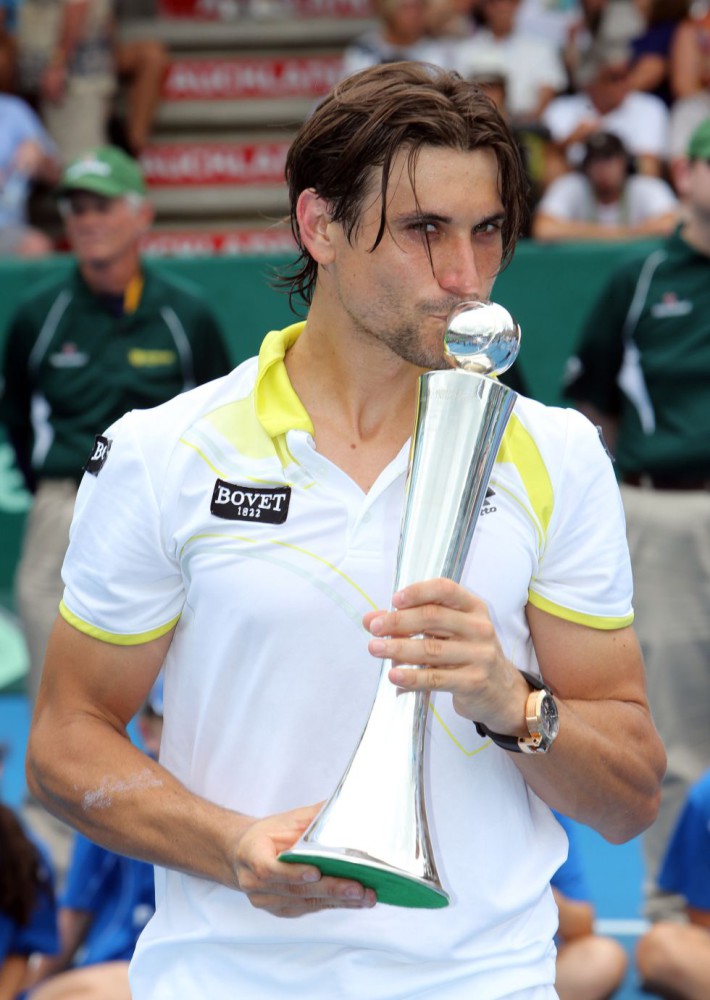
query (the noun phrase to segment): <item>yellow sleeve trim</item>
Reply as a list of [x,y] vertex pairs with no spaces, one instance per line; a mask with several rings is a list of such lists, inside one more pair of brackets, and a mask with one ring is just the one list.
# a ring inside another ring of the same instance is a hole
[[572,622],[600,630],[614,630],[623,628],[631,625],[634,619],[633,611],[626,616],[614,617],[608,617],[591,615],[574,611],[570,609],[556,604],[529,590],[528,597],[530,604],[556,617]]
[[110,644],[124,646],[133,646],[147,643],[166,634],[176,625],[182,615],[178,615],[167,623],[149,631],[137,634],[121,635],[105,631],[84,621],[68,609],[66,605],[62,599],[59,608],[60,614],[65,621],[80,632],[91,637]]

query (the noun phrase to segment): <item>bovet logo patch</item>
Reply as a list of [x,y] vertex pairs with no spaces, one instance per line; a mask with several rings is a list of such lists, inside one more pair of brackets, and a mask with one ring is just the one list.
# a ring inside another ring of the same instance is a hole
[[94,445],[91,454],[83,470],[92,475],[97,476],[107,459],[111,446],[111,440],[101,435],[96,435]]
[[284,523],[288,513],[291,491],[291,487],[257,487],[253,485],[237,485],[218,479],[215,484],[210,507],[211,513],[220,518],[238,521],[258,521],[263,523],[278,524]]

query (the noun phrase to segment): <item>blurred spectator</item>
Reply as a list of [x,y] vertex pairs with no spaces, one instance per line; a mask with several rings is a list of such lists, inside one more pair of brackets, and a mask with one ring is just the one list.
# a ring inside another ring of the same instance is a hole
[[679,160],[683,159],[690,136],[703,120],[710,117],[710,9],[706,8],[703,13],[691,12],[691,16],[681,23],[674,36],[670,57],[670,81],[674,102],[671,108],[669,149],[671,164],[671,175],[675,184],[675,168]]
[[634,0],[581,0],[581,9],[578,17],[571,25],[563,48],[565,64],[568,72],[571,90],[576,91],[582,88],[600,65],[617,65],[627,60],[631,41],[644,31],[644,21]]
[[412,60],[442,64],[442,59],[446,61],[446,44],[433,39],[429,33],[429,13],[426,0],[375,0],[375,12],[378,18],[378,25],[352,41],[344,50],[342,75],[346,76],[371,66],[385,63]]
[[[71,273],[33,291],[19,308],[9,326],[2,369],[4,384],[0,413],[28,488],[35,491],[16,579],[17,602],[30,656],[27,696],[34,705],[48,638],[63,591],[60,575],[77,488],[84,469],[96,472],[103,440],[99,434],[127,410],[155,405],[189,388],[227,373],[231,367],[225,343],[212,311],[196,289],[187,287],[141,262],[138,244],[154,218],[139,164],[115,147],[102,147],[79,158],[65,170],[59,190],[60,206],[77,264]],[[64,834],[52,839],[53,823],[41,834],[52,850],[59,877],[65,871],[68,849]],[[46,815],[43,810],[32,818],[39,823]]]
[[53,955],[59,947],[56,912],[51,869],[40,850],[25,833],[19,820],[10,808],[0,802],[0,996],[5,1000],[13,1000],[19,994],[26,977],[31,956],[37,954]]
[[36,101],[40,115],[58,146],[64,163],[85,149],[105,142],[109,108],[115,87],[115,72],[112,50],[111,27],[111,0],[23,0],[19,10],[18,37],[19,81],[21,92]]
[[659,876],[659,885],[668,892],[681,895],[685,900],[688,922],[684,924],[676,921],[656,923],[640,940],[637,947],[636,961],[644,988],[654,995],[677,1000],[706,1000],[710,995],[710,770],[691,789],[668,847]]
[[38,183],[54,184],[59,176],[59,164],[55,145],[31,108],[21,98],[7,94],[0,94],[0,256],[35,257],[50,253],[54,246],[47,235],[28,225],[28,201],[33,186]]
[[532,227],[532,235],[539,240],[623,240],[669,234],[678,222],[678,201],[671,187],[661,178],[633,174],[628,154],[621,140],[612,133],[599,132],[586,139],[584,156],[580,169],[560,176],[546,190],[536,210]]
[[542,121],[548,127],[560,159],[558,172],[580,165],[584,154],[584,142],[593,132],[608,131],[618,135],[633,158],[637,172],[657,176],[662,175],[667,147],[668,129],[668,109],[662,100],[655,95],[627,90],[625,69],[616,64],[607,63],[596,67],[582,92],[556,97],[543,112]]
[[623,982],[627,970],[628,960],[624,949],[615,939],[594,933],[595,911],[583,863],[578,831],[574,823],[559,813],[554,814],[567,833],[569,844],[568,859],[550,881],[559,910],[559,925],[557,937],[557,973],[555,985],[559,1000],[608,1000]]
[[666,918],[677,910],[678,901],[657,888],[659,867],[672,830],[692,784],[710,767],[710,729],[706,721],[710,701],[710,406],[710,118],[692,136],[681,179],[682,226],[657,249],[636,256],[617,269],[586,320],[579,350],[569,364],[565,395],[602,428],[609,447],[616,454],[634,576],[635,627],[644,652],[650,705],[668,756],[658,819],[643,836],[646,877],[646,914],[652,919]]
[[[36,963],[31,976],[31,1000],[129,1000],[128,968],[138,937],[155,910],[154,870],[152,865],[108,851],[79,834],[75,834],[73,854],[59,914],[61,950],[55,957],[46,957]],[[158,756],[162,727],[162,679],[159,679],[138,718],[139,734],[145,751],[152,757]]]
[[459,61],[455,67],[466,79],[488,71],[505,72],[507,79],[507,105],[511,123],[538,122],[542,111],[556,94],[566,89],[567,77],[561,58],[555,46],[543,39],[528,36],[515,27],[519,0],[479,0],[478,10],[481,26],[474,36],[459,47]]
[[23,93],[35,95],[42,118],[58,145],[65,163],[79,155],[81,151],[107,142],[112,109],[118,84],[126,85],[127,111],[125,123],[125,147],[134,155],[140,154],[149,135],[160,99],[161,87],[168,63],[167,51],[160,42],[149,40],[122,41],[117,38],[113,0],[23,0],[19,21],[20,85]]
[[670,63],[673,40],[680,23],[687,17],[691,0],[635,0],[645,24],[644,30],[631,41],[626,82],[630,90],[644,91],[657,95],[669,106],[673,99],[670,82]]

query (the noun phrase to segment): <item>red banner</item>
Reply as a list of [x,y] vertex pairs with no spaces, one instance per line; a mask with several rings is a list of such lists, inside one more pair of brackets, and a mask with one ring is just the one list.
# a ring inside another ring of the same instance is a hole
[[287,141],[270,143],[224,143],[164,144],[149,146],[141,156],[141,163],[149,186],[218,185],[284,184],[284,165],[289,145]]
[[267,254],[291,254],[295,249],[295,242],[289,230],[283,227],[272,229],[247,229],[218,232],[214,231],[150,232],[144,236],[141,242],[141,251],[150,257],[192,257],[252,255]]
[[177,59],[171,63],[163,88],[163,98],[170,101],[193,100],[230,100],[237,99],[303,97],[316,98],[327,93],[342,75],[342,57],[335,55],[307,57],[244,57],[228,59]]

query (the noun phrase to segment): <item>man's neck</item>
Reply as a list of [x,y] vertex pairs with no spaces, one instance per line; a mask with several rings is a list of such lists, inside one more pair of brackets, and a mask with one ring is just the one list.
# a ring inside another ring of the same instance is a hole
[[706,256],[710,257],[710,220],[699,218],[691,209],[681,230],[681,236],[693,249]]
[[123,294],[134,276],[141,272],[140,258],[136,255],[105,263],[96,263],[89,261],[79,261],[79,269],[84,280],[93,293],[99,295],[119,295]]

